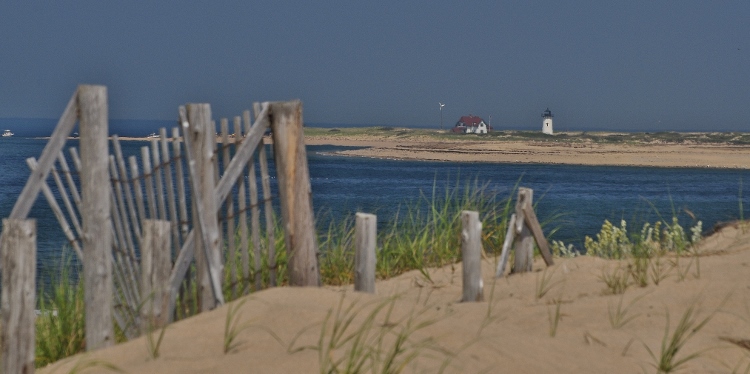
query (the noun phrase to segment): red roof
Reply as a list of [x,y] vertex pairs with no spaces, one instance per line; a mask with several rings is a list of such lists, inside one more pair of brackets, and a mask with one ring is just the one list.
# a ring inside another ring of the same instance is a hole
[[474,127],[478,126],[480,122],[484,122],[481,118],[477,116],[470,115],[468,116],[462,116],[456,124],[456,126],[463,126]]

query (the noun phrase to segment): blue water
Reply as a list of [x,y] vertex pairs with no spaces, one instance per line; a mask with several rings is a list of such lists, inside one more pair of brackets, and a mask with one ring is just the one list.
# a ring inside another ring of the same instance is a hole
[[[458,179],[463,182],[477,180],[502,197],[508,196],[516,182],[534,189],[538,215],[541,221],[558,214],[563,214],[552,225],[560,227],[553,239],[569,242],[580,248],[585,235],[593,236],[598,232],[604,220],[627,219],[631,231],[639,229],[643,222],[659,220],[659,213],[668,220],[675,211],[686,226],[695,223],[687,211],[701,221],[706,232],[717,223],[736,219],[740,216],[739,201],[741,196],[745,207],[749,206],[750,189],[740,181],[747,178],[747,171],[682,168],[603,167],[557,165],[468,164],[445,162],[401,161],[331,156],[329,152],[340,148],[328,146],[310,146],[308,150],[314,207],[317,212],[331,213],[336,217],[358,211],[375,212],[381,222],[393,215],[401,204],[422,194],[431,194],[434,185],[440,194],[445,186],[455,186]],[[14,138],[0,140],[0,218],[8,216],[29,174],[24,159],[39,156],[45,144],[45,140]],[[66,241],[44,198],[40,194],[30,216],[37,219],[39,256],[40,262],[56,261]],[[125,155],[138,155],[145,142],[121,142]]]

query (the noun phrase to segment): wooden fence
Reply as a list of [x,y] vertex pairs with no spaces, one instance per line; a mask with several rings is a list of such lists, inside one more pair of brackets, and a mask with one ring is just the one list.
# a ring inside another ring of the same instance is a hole
[[[279,278],[276,245],[282,241],[275,231],[278,226],[283,228],[289,284],[295,286],[319,285],[311,193],[302,133],[302,105],[299,101],[255,104],[253,117],[249,110],[233,119],[233,134],[226,119],[220,120],[221,134],[217,136],[209,104],[188,104],[178,109],[179,123],[168,138],[166,128],[147,146],[142,147],[140,157],[130,156],[126,162],[118,136],[112,135],[109,155],[106,86],[78,86],[39,159],[27,159],[31,174],[9,217],[12,222],[25,221],[39,192],[45,197],[71,247],[82,264],[86,306],[86,334],[87,350],[109,346],[114,342],[113,319],[129,339],[138,335],[147,327],[152,328],[170,322],[176,314],[177,300],[187,304],[194,298],[200,312],[224,303],[224,292],[233,297],[277,285]],[[262,138],[268,129],[272,129],[279,196],[272,196],[269,160]],[[80,150],[70,147],[67,160],[63,148],[77,121],[80,126]],[[280,197],[281,223],[277,224],[272,201]],[[3,234],[3,247],[12,245]],[[247,248],[252,248],[252,264]]]

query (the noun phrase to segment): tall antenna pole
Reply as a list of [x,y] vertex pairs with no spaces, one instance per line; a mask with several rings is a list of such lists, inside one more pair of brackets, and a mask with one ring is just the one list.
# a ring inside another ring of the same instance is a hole
[[445,104],[439,102],[440,116],[440,126],[441,132],[443,129],[443,118],[442,111]]

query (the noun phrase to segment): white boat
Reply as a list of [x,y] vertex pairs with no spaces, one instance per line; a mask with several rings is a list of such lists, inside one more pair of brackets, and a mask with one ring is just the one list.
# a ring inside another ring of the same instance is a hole
[[11,137],[15,134],[10,131],[12,130],[5,130],[2,135],[2,137]]
[[152,133],[148,135],[147,138],[157,138],[161,137],[159,135],[155,133]]

